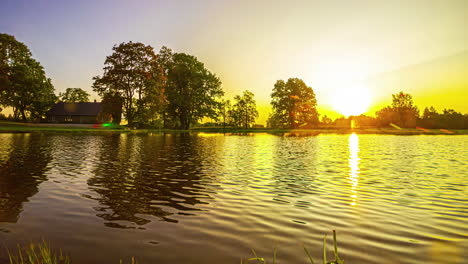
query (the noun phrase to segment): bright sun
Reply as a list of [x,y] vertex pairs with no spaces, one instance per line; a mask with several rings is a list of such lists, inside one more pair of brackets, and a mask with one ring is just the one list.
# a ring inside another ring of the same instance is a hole
[[371,97],[369,91],[365,87],[359,86],[353,86],[337,89],[333,97],[332,105],[335,110],[342,114],[346,116],[355,115],[359,115],[366,112],[370,105],[371,101]]

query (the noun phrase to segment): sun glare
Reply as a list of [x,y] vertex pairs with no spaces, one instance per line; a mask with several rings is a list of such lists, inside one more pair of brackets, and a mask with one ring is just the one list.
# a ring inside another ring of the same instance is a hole
[[332,105],[334,109],[345,116],[358,115],[365,113],[368,109],[370,105],[371,97],[369,91],[365,87],[359,86],[352,86],[350,87],[344,87],[337,89],[333,97]]

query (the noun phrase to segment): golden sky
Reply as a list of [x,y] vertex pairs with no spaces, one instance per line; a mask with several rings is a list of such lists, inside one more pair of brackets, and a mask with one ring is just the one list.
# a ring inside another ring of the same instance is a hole
[[268,115],[271,90],[276,80],[294,77],[303,79],[316,93],[320,112],[336,117],[336,111],[346,112],[351,108],[359,112],[372,111],[391,101],[391,94],[401,90],[411,93],[419,107],[434,105],[440,112],[445,106],[468,114],[468,106],[465,102],[468,94],[468,33],[467,28],[468,0],[441,0],[343,1],[331,0],[277,1],[273,0],[229,1],[214,0],[204,1],[82,1],[75,3],[64,1],[51,1],[23,2],[10,1],[0,13],[0,28],[28,45],[37,59],[43,64],[59,93],[69,87],[80,87],[91,92],[92,76],[102,74],[103,62],[114,44],[132,40],[151,45],[158,50],[163,44],[178,52],[185,52],[197,56],[209,69],[220,77],[228,98],[248,89],[255,94],[260,112],[259,123],[264,123]]

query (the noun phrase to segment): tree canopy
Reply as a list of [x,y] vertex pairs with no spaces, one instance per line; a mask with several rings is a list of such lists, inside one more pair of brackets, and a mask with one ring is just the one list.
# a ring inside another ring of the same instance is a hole
[[271,103],[273,109],[273,113],[270,117],[269,123],[274,127],[289,128],[312,127],[318,125],[318,113],[316,109],[317,102],[316,101],[315,94],[312,88],[306,85],[301,79],[295,78],[291,78],[286,82],[280,79],[275,83],[273,91],[271,95],[272,100]]
[[133,125],[136,117],[140,121],[148,118],[150,114],[155,114],[147,108],[158,100],[162,105],[163,97],[163,87],[165,79],[164,72],[152,47],[138,42],[130,42],[126,43],[122,43],[113,47],[113,53],[107,57],[104,63],[104,73],[102,77],[98,76],[94,77],[93,89],[101,96],[111,93],[115,96],[119,96],[122,99],[124,114],[129,124]]
[[234,98],[234,105],[230,111],[230,115],[234,126],[239,127],[248,128],[255,123],[256,118],[258,118],[258,112],[256,108],[256,101],[253,99],[254,95],[252,92],[245,90],[242,95],[236,95]]
[[80,88],[67,88],[65,92],[63,93],[59,93],[59,99],[64,102],[89,102],[89,93]]
[[46,111],[49,110],[56,100],[54,89],[50,79],[46,77],[44,69],[39,62],[32,58],[32,55],[26,45],[16,40],[13,36],[5,34],[0,34],[0,105],[13,108],[14,116],[15,119],[21,118],[24,122],[28,119],[37,120],[43,117]]
[[189,129],[191,124],[195,123],[205,117],[217,119],[217,109],[219,109],[219,99],[224,93],[221,87],[221,82],[217,76],[205,68],[204,64],[198,61],[196,57],[182,53],[173,54],[168,73],[167,85],[165,91],[167,99],[167,106],[166,110],[169,117],[174,121],[173,126],[183,129]]
[[380,110],[376,113],[377,118],[381,126],[387,126],[390,124],[394,124],[406,128],[411,127],[415,127],[419,116],[419,112],[418,108],[414,105],[413,100],[411,95],[401,91],[396,94],[392,94],[392,105],[384,108]]
[[231,125],[232,121],[231,112],[232,112],[232,108],[231,101],[229,100],[222,99],[219,104],[217,116],[221,119],[221,123],[224,128],[227,126],[225,125]]
[[[217,121],[222,120],[222,125],[246,128],[252,127],[259,115],[253,93],[245,90],[242,95],[236,95],[232,101],[222,99],[223,93],[220,79],[195,57],[184,53],[174,53],[164,45],[156,55],[152,46],[130,41],[114,45],[112,54],[105,58],[103,70],[103,75],[94,77],[93,89],[101,96],[103,108],[101,115],[112,118],[114,123],[120,123],[123,114],[131,127],[145,126],[186,129],[207,117]],[[320,122],[314,90],[298,78],[290,78],[286,81],[282,80],[276,81],[271,96],[272,113],[266,122],[270,128],[312,128],[318,125],[347,127],[351,121],[359,127],[384,127],[392,124],[405,128],[468,128],[468,114],[463,114],[451,109],[445,109],[440,113],[433,107],[425,107],[421,117],[410,93],[400,92],[392,95],[392,103],[376,112],[376,117],[363,115],[337,119],[333,121],[325,115]],[[80,88],[68,88],[56,98],[51,80],[47,77],[44,69],[39,62],[35,60],[27,46],[8,34],[0,34],[0,108],[13,109],[13,120],[40,120],[58,99],[67,102],[89,102],[89,93]]]
[[102,104],[102,115],[104,115],[111,118],[106,118],[113,121],[111,122],[115,124],[120,124],[122,115],[122,110],[123,102],[122,97],[118,94],[109,92],[104,94],[101,104]]

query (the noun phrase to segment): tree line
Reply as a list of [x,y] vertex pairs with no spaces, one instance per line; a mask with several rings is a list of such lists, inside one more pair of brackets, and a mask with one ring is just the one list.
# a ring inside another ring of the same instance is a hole
[[[249,128],[254,125],[259,115],[253,93],[247,90],[229,100],[225,98],[220,79],[194,56],[184,53],[177,53],[164,46],[157,52],[149,45],[131,41],[115,45],[110,55],[105,58],[102,75],[93,77],[92,89],[102,98],[103,114],[114,123],[119,124],[123,115],[130,127],[161,127],[175,129],[186,129],[207,119],[214,120],[215,125],[225,127]],[[10,35],[0,33],[0,106],[13,108],[13,120],[34,121],[41,120],[47,111],[58,101],[71,102],[88,102],[90,95],[81,88],[67,88],[65,92],[57,95],[51,82],[40,63],[34,59],[28,47]],[[273,128],[312,128],[335,125],[346,118],[339,118],[333,121],[326,116],[319,117],[316,97],[313,89],[299,78],[290,78],[286,80],[279,80],[274,84],[271,96],[272,111],[267,121],[267,126]],[[411,95],[401,92],[393,95],[392,104],[377,111],[375,117],[362,115],[351,117],[360,127],[385,127],[391,124],[402,127],[451,128],[468,128],[468,117],[449,108],[439,113],[432,107],[425,109],[422,115],[414,104]]]
[[411,95],[403,92],[400,92],[392,95],[392,104],[383,108],[376,112],[375,117],[363,115],[351,117],[359,127],[388,127],[392,124],[402,128],[413,128],[418,127],[428,129],[439,129],[443,128],[458,129],[468,129],[468,114],[463,114],[452,109],[445,109],[439,113],[433,106],[427,107],[420,113],[418,107],[414,105],[413,99]]

